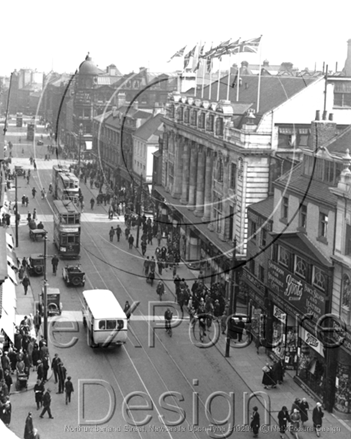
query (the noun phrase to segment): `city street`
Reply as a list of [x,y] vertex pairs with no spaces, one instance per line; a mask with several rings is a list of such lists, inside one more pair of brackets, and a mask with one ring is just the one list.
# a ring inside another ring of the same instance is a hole
[[[157,300],[156,289],[147,284],[142,272],[143,260],[136,249],[129,250],[123,235],[120,243],[109,241],[108,234],[111,225],[116,227],[118,222],[124,230],[123,218],[108,220],[106,212],[101,206],[95,206],[93,212],[87,205],[93,193],[82,183],[82,190],[86,203],[85,211],[82,216],[82,245],[80,263],[86,274],[86,289],[100,288],[112,290],[123,307],[126,300],[131,304],[135,301],[140,303],[131,322],[128,343],[119,349],[90,349],[86,342],[86,332],[82,325],[81,310],[82,288],[66,287],[60,275],[64,261],[60,261],[57,277],[51,275],[51,257],[55,252],[52,237],[53,226],[51,205],[52,197],[42,201],[38,195],[42,187],[47,189],[51,180],[52,162],[37,159],[38,172],[33,171],[30,186],[18,179],[18,197],[30,195],[33,185],[38,191],[36,198],[30,197],[28,210],[20,205],[20,220],[18,257],[43,252],[43,242],[30,242],[25,217],[34,207],[48,232],[47,261],[48,280],[50,287],[57,287],[61,290],[64,316],[78,321],[79,329],[77,345],[65,349],[57,347],[50,341],[50,353],[58,352],[72,378],[75,390],[70,409],[65,405],[63,396],[53,394],[52,410],[55,420],[34,419],[43,437],[80,438],[89,437],[85,431],[77,432],[79,410],[86,420],[98,420],[105,417],[110,409],[110,402],[106,389],[98,385],[90,385],[83,390],[78,384],[78,379],[103,380],[110,384],[115,394],[115,403],[110,420],[99,426],[106,432],[94,432],[90,436],[100,438],[115,438],[117,426],[122,430],[121,437],[142,438],[207,438],[206,430],[210,427],[210,415],[206,418],[206,408],[211,400],[211,394],[219,392],[235,392],[235,419],[229,422],[242,425],[242,403],[243,393],[249,391],[242,379],[223,359],[216,347],[205,349],[197,348],[191,341],[189,334],[189,320],[185,318],[173,331],[173,338],[168,337],[163,328],[152,332],[154,324],[149,317],[154,314],[163,317],[165,307],[157,307],[153,313],[150,304]],[[32,391],[18,396],[13,396],[13,420],[24,420],[27,412],[34,409],[34,398]],[[219,396],[214,398],[209,409],[214,420],[222,420],[224,414],[228,414],[228,404],[233,405],[233,400]],[[125,413],[121,405],[131,393],[138,393],[129,401],[131,405],[147,405],[148,409]],[[31,277],[32,289],[36,300],[42,286],[42,278]],[[54,335],[60,342],[68,342],[76,333]],[[143,420],[148,416],[148,423],[140,426],[137,431],[131,423]],[[14,159],[15,164],[29,164],[28,159]],[[44,147],[36,147],[35,156],[43,155]],[[20,436],[23,423],[19,423],[14,429]],[[245,437],[245,433],[240,432],[233,437]],[[174,300],[169,292],[164,299]],[[55,392],[55,386],[51,380],[49,385]],[[177,424],[181,415],[185,420]],[[166,427],[174,421],[175,427]],[[258,402],[251,401],[251,408]],[[171,394],[167,398],[164,393]]]

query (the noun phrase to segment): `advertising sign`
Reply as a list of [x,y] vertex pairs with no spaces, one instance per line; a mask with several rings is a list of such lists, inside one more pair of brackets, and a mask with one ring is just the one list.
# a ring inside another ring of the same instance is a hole
[[268,279],[268,285],[278,296],[297,310],[300,314],[312,314],[314,320],[316,320],[325,313],[325,296],[315,288],[297,277],[289,271],[283,268],[271,260],[269,260]]

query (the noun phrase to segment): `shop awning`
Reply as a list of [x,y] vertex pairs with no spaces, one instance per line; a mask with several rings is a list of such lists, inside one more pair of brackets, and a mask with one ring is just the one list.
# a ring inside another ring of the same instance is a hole
[[14,342],[14,333],[16,318],[16,293],[14,285],[9,278],[1,285],[2,305],[1,315],[0,322],[0,329],[3,329],[12,342]]
[[0,228],[0,282],[6,278],[8,273],[7,270],[8,265],[5,251],[6,247],[6,243],[7,235],[4,228]]
[[14,250],[14,241],[12,235],[11,235],[7,233],[6,234],[6,243],[8,248],[10,248],[10,250]]
[[7,269],[8,273],[7,277],[11,280],[14,285],[18,285],[16,274],[14,270],[10,267],[11,266],[7,264]]
[[18,270],[17,258],[14,252],[7,249],[7,261],[8,265],[10,265],[15,271],[15,269]]

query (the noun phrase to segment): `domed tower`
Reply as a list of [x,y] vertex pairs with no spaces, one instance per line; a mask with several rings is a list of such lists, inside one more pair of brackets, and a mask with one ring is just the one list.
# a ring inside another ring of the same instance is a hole
[[95,83],[96,83],[96,77],[102,73],[93,62],[89,54],[89,52],[84,61],[80,65],[75,81],[74,92],[74,109],[73,113],[74,125],[74,132],[78,133],[80,128],[82,128],[84,133],[92,133],[92,121],[94,114],[93,108]]

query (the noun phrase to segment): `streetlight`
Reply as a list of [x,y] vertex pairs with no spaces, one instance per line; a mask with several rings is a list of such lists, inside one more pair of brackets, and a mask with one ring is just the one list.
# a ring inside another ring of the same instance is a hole
[[142,181],[143,177],[141,172],[140,177],[140,185],[138,199],[136,203],[138,219],[137,220],[137,234],[136,243],[135,247],[138,248],[139,246],[139,240],[140,228],[141,216],[141,212],[142,186]]
[[48,341],[48,325],[47,306],[47,289],[48,285],[47,281],[46,260],[47,254],[46,256],[47,248],[47,234],[45,234],[44,239],[44,284],[43,295],[44,315],[44,337],[45,341]]
[[81,122],[79,125],[79,138],[78,155],[78,179],[80,179],[80,170],[81,152],[81,142],[83,134],[83,125]]
[[230,347],[230,325],[231,315],[236,312],[236,269],[237,264],[236,255],[236,250],[237,242],[236,237],[234,237],[233,246],[232,264],[231,273],[231,281],[230,300],[228,314],[227,325],[226,342],[225,357],[229,357]]
[[15,233],[16,243],[16,247],[18,247],[18,208],[18,197],[17,188],[18,190],[17,183],[17,173],[15,169]]

